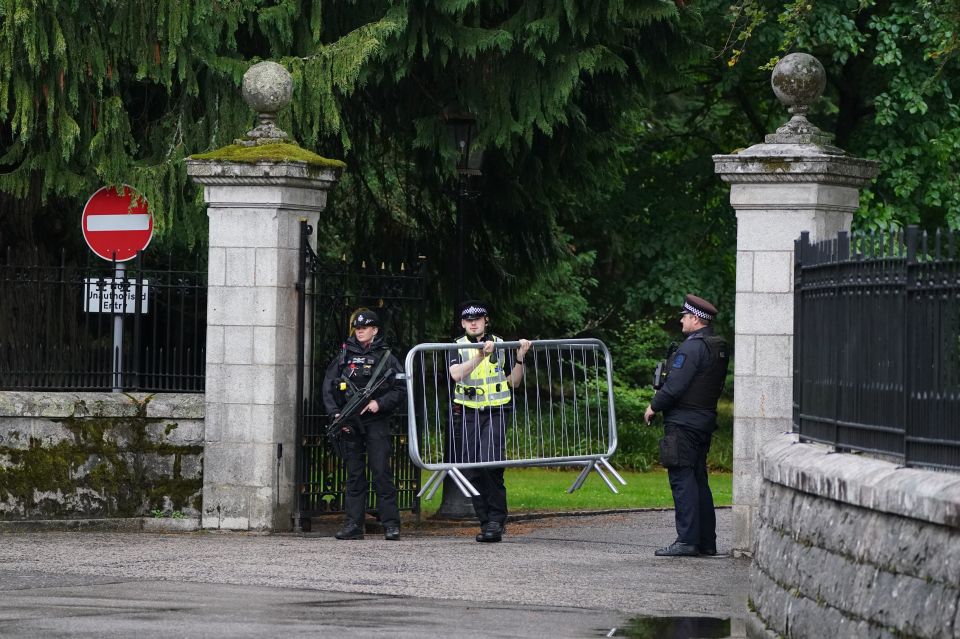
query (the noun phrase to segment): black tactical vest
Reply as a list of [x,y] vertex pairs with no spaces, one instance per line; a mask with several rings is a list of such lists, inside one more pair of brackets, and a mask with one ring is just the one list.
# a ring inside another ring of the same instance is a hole
[[729,361],[729,354],[726,342],[721,336],[709,335],[701,338],[708,348],[709,363],[704,369],[697,373],[687,390],[678,400],[677,407],[716,411],[717,402],[724,387]]

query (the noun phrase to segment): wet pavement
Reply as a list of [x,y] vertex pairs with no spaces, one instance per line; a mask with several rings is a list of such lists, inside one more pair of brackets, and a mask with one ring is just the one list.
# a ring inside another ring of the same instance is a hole
[[[673,511],[654,511],[611,515],[541,519],[511,523],[502,544],[474,543],[475,529],[442,522],[404,528],[402,541],[389,543],[376,533],[361,541],[338,541],[328,536],[259,535],[228,533],[165,534],[68,532],[0,533],[0,637],[258,637],[287,635],[351,637],[391,636],[518,637],[718,637],[742,634],[747,586],[748,561],[731,557],[655,558],[652,551],[673,540]],[[730,510],[718,511],[721,554],[730,545]]]

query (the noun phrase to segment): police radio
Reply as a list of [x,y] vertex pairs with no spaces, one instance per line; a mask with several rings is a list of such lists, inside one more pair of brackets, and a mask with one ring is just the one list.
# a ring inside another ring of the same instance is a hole
[[656,365],[653,377],[653,388],[658,391],[664,384],[668,376],[668,361],[674,353],[678,350],[679,346],[677,342],[672,342],[667,350],[666,357]]

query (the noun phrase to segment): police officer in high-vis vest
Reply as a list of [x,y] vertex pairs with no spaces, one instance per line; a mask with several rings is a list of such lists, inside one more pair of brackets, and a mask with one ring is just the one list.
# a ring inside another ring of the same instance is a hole
[[655,552],[657,556],[716,555],[716,523],[713,499],[709,486],[706,461],[712,434],[716,430],[717,404],[723,388],[729,362],[727,343],[714,333],[712,322],[717,314],[716,306],[699,297],[687,294],[681,312],[681,326],[686,338],[666,361],[666,378],[645,411],[645,421],[649,424],[657,412],[663,412],[664,436],[660,443],[661,462],[667,469],[675,506],[677,537],[674,543]]
[[[495,348],[495,343],[503,340],[488,333],[489,321],[487,304],[472,300],[461,305],[461,325],[465,334],[457,340],[458,344],[483,344],[482,348],[464,348],[453,352],[449,364],[449,372],[454,385],[451,427],[451,462],[469,463],[504,460],[506,424],[512,404],[512,390],[523,379],[523,361],[531,346],[530,340],[521,339],[516,355],[511,351]],[[507,515],[507,500],[504,482],[504,468],[464,468],[464,473],[478,491],[480,496],[472,498],[474,508],[480,522],[480,533],[475,537],[478,542],[501,542]]]
[[339,416],[340,411],[354,394],[363,392],[364,388],[376,389],[364,406],[358,406],[354,415],[344,422],[340,434],[347,473],[345,501],[346,523],[336,534],[337,539],[363,539],[368,489],[366,466],[370,468],[377,494],[377,511],[387,540],[398,540],[400,536],[400,520],[396,488],[393,482],[389,461],[391,446],[390,416],[405,400],[405,386],[395,378],[402,368],[379,334],[380,319],[374,311],[363,309],[355,312],[352,324],[354,332],[342,346],[340,353],[330,363],[325,373],[322,392],[325,409],[332,416]]

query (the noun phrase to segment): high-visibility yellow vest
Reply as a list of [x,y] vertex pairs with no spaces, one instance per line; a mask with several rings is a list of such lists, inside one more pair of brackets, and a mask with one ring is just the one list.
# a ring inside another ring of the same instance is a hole
[[[504,405],[510,401],[511,395],[508,379],[503,370],[503,366],[506,353],[501,350],[497,363],[492,363],[487,355],[482,361],[471,373],[456,384],[454,391],[454,402],[469,408],[480,408]],[[461,362],[466,362],[476,355],[476,349],[459,349]],[[473,343],[464,335],[455,342],[459,344]],[[502,341],[499,337],[491,336],[496,343]]]

